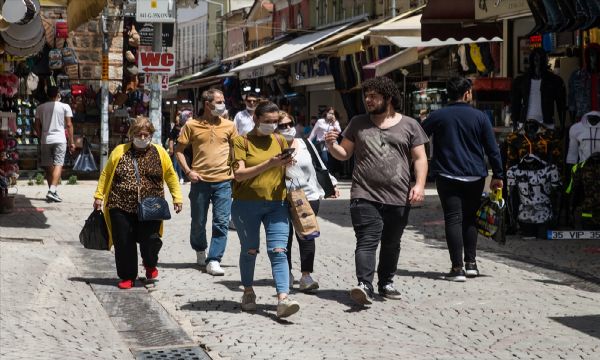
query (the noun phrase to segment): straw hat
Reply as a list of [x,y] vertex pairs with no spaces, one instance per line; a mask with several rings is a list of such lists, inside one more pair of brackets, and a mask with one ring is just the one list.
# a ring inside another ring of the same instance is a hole
[[1,14],[0,17],[0,31],[5,31],[10,27],[10,23],[7,22]]

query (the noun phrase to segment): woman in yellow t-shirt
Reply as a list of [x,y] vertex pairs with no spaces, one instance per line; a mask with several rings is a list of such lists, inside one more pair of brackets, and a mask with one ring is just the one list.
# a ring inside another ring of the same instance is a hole
[[242,311],[256,311],[256,296],[253,290],[254,269],[260,244],[260,224],[265,227],[267,251],[270,261],[278,297],[277,317],[287,317],[299,311],[299,304],[289,298],[289,269],[286,253],[289,224],[288,204],[286,200],[286,187],[284,179],[285,167],[293,161],[292,155],[285,155],[284,150],[289,147],[282,136],[273,134],[279,121],[279,109],[273,102],[263,102],[258,105],[254,114],[255,128],[246,135],[235,138],[233,144],[235,161],[234,170],[235,180],[233,190],[232,217],[241,243],[241,248],[239,265],[244,292],[241,303]]

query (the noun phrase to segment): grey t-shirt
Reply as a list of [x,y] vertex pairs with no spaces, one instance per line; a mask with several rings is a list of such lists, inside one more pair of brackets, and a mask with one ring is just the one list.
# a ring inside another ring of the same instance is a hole
[[410,166],[412,162],[411,151],[413,147],[427,143],[428,139],[422,128],[416,120],[404,115],[399,123],[387,129],[380,129],[371,121],[369,114],[355,116],[343,133],[344,137],[354,143],[354,150],[355,162],[351,192],[351,199],[359,198],[384,204],[400,206],[406,206],[408,202],[408,195],[410,187]]

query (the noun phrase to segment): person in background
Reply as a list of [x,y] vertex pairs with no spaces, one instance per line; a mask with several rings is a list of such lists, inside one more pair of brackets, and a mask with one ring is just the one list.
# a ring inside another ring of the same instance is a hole
[[479,273],[476,262],[476,249],[478,233],[476,226],[476,219],[474,215],[480,205],[481,196],[488,173],[485,156],[489,159],[493,172],[490,189],[498,189],[503,187],[503,171],[500,152],[490,121],[484,113],[472,107],[472,85],[470,80],[462,77],[453,77],[447,81],[448,106],[432,113],[423,124],[424,131],[433,138],[432,174],[436,176],[436,184],[440,200],[444,213],[446,239],[451,260],[451,271],[444,277],[450,281],[465,281],[467,277],[477,277]]
[[[233,140],[237,135],[233,122],[225,118],[226,108],[224,97],[222,91],[215,89],[210,89],[202,93],[203,114],[199,117],[188,121],[182,129],[178,139],[176,154],[179,164],[192,183],[189,195],[191,210],[190,242],[192,247],[196,252],[196,260],[198,265],[205,266],[208,274],[215,276],[221,276],[225,274],[220,264],[226,248],[228,232],[228,226],[231,210],[231,181],[233,177],[230,165],[230,151]],[[210,246],[207,257],[206,250],[208,246],[206,235],[206,225],[209,206],[212,202],[212,230]],[[186,161],[184,151],[189,145],[192,149],[193,156],[191,168]]]
[[[376,252],[380,242],[381,246],[377,269],[379,294],[385,298],[397,300],[401,298],[401,294],[393,285],[393,279],[397,269],[402,234],[407,223],[411,205],[423,201],[428,164],[424,146],[428,139],[421,127],[415,119],[396,112],[395,108],[399,105],[400,93],[392,80],[385,77],[376,77],[363,82],[362,89],[367,114],[355,116],[344,131],[341,144],[336,143],[340,132],[333,130],[327,133],[325,139],[331,155],[339,160],[346,160],[355,154],[355,163],[352,180],[350,212],[357,241],[355,253],[356,273],[359,285],[351,289],[350,295],[353,300],[362,305],[372,304],[373,294],[373,280],[376,267]],[[411,165],[413,163],[416,182],[411,188]]]
[[[112,151],[100,176],[94,197],[93,207],[97,210],[104,208],[104,216],[109,232],[109,248],[113,243],[115,247],[115,261],[118,275],[121,280],[117,286],[122,289],[129,289],[133,287],[138,273],[138,260],[136,243],[140,243],[140,251],[148,281],[157,278],[158,274],[157,264],[159,251],[162,246],[162,221],[138,221],[138,198],[144,198],[149,196],[164,197],[164,183],[166,183],[173,199],[175,213],[182,211],[182,198],[178,180],[168,153],[164,148],[151,142],[155,129],[148,118],[139,116],[133,122],[127,134],[131,142],[119,145]],[[141,185],[138,185],[135,168],[137,164]]]
[[[316,172],[308,146],[312,147],[314,152],[317,152],[312,143],[304,139],[296,138],[296,131],[294,118],[290,115],[283,111],[279,113],[279,120],[277,133],[281,134],[285,139],[290,147],[295,150],[292,156],[294,159],[293,165],[286,169],[287,183],[287,187],[294,186],[299,186],[304,192],[316,216],[318,213],[320,204],[320,200],[324,198],[325,192],[317,180]],[[318,282],[313,279],[311,275],[314,271],[315,247],[315,239],[306,240],[301,238],[296,234],[296,238],[298,242],[300,253],[302,278],[301,276],[298,288],[302,291],[312,291],[319,288]],[[291,273],[292,268],[291,255],[294,231],[293,227],[290,223],[290,228],[287,247],[287,253],[289,268]],[[334,177],[330,175],[333,186],[337,186],[337,181]],[[290,288],[293,286],[293,277],[290,273]],[[336,188],[336,193],[332,198],[339,196],[339,192]],[[326,167],[321,161],[321,169]]]
[[328,151],[327,147],[325,143],[325,135],[328,131],[335,130],[338,134],[341,133],[341,128],[338,120],[339,118],[339,113],[332,107],[328,107],[323,113],[323,118],[319,119],[316,123],[311,132],[308,138],[309,141],[313,141],[320,153],[320,155],[324,163],[328,164]]
[[246,109],[237,113],[234,119],[234,124],[238,134],[240,135],[244,135],[253,130],[255,126],[254,119],[254,112],[258,103],[259,97],[256,93],[248,93],[245,97],[245,101]]
[[185,174],[183,170],[179,164],[176,158],[174,149],[177,144],[177,139],[179,136],[182,126],[180,123],[181,121],[181,112],[178,111],[178,115],[176,117],[170,132],[169,133],[169,139],[168,143],[169,153],[170,156],[174,165],[174,168],[178,176],[180,184],[183,184],[185,180]]
[[427,109],[421,109],[419,113],[419,123],[423,123],[427,117],[429,112],[428,111]]
[[285,167],[291,163],[293,158],[282,153],[289,146],[282,136],[274,133],[279,121],[279,108],[274,103],[266,101],[259,104],[254,115],[256,127],[248,134],[234,139],[234,171],[235,179],[233,193],[232,218],[236,226],[241,245],[239,264],[242,284],[244,288],[241,304],[242,311],[256,311],[256,294],[253,289],[254,271],[260,244],[260,225],[264,226],[266,235],[267,253],[270,261],[278,299],[277,317],[287,317],[297,312],[300,307],[298,303],[290,299],[288,295],[290,290],[289,268],[286,254],[289,225],[289,206],[286,200]]
[[41,159],[41,164],[45,169],[45,173],[48,186],[48,191],[46,195],[46,200],[52,202],[62,202],[62,198],[58,195],[57,188],[61,178],[62,169],[67,151],[73,153],[75,148],[72,119],[73,115],[70,105],[60,102],[61,96],[57,87],[49,87],[47,93],[49,100],[37,107],[35,118],[35,132],[40,139]]
[[317,121],[317,116],[311,116],[310,120],[306,123],[304,124],[303,133],[303,138],[308,138],[310,135]]

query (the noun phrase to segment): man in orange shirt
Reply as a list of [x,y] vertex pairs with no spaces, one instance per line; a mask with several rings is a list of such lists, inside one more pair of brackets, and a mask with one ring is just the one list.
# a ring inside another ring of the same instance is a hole
[[[223,93],[216,89],[210,89],[202,93],[202,102],[203,110],[200,117],[188,120],[181,130],[176,151],[177,160],[186,175],[192,183],[189,195],[192,221],[190,231],[190,240],[192,248],[196,251],[198,265],[206,266],[206,272],[217,277],[225,274],[220,265],[227,244],[228,226],[231,209],[231,182],[233,175],[229,165],[230,151],[232,140],[238,135],[233,122],[225,118],[226,108]],[[206,225],[208,209],[211,202],[213,206],[213,218],[211,244],[207,255]],[[191,144],[193,155],[191,169],[185,160],[184,149]]]

